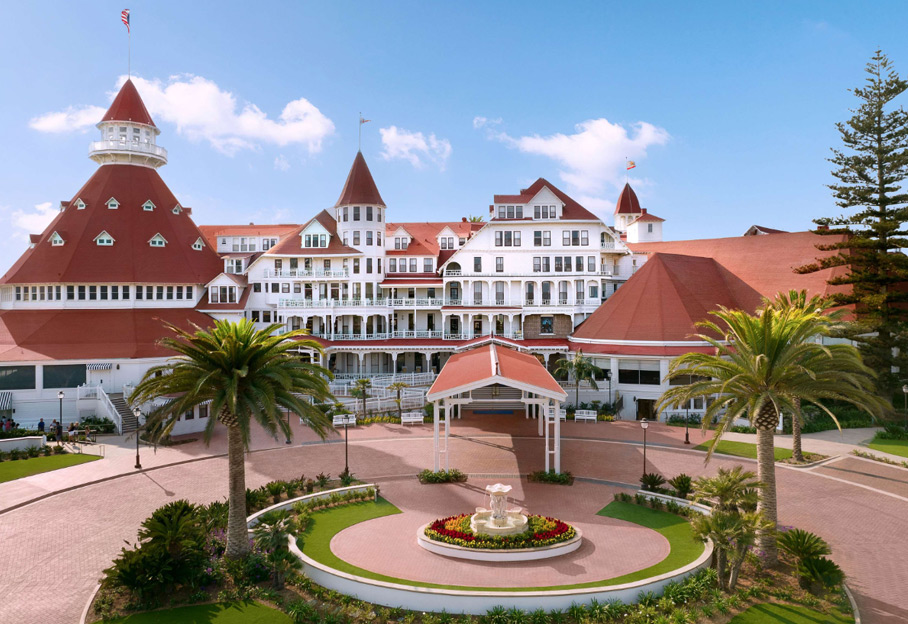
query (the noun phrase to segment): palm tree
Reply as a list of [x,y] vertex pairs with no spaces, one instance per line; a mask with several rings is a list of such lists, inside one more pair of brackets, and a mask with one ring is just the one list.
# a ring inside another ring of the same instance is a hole
[[367,414],[367,400],[369,396],[368,390],[372,385],[371,379],[365,378],[356,379],[353,385],[354,387],[352,393],[354,397],[362,399],[363,411],[363,418],[365,418]]
[[603,370],[597,366],[593,364],[591,360],[583,355],[582,350],[578,350],[574,357],[570,359],[561,359],[556,363],[555,374],[566,379],[574,378],[576,384],[575,407],[579,407],[579,395],[580,383],[587,380],[595,391],[599,389],[595,379],[595,375],[604,376]]
[[[872,414],[882,413],[885,404],[874,394],[874,373],[862,363],[859,353],[852,345],[822,345],[814,340],[826,330],[826,321],[792,307],[777,308],[770,306],[751,314],[722,307],[710,313],[722,324],[704,320],[697,325],[707,332],[696,336],[715,348],[715,353],[686,353],[671,362],[668,378],[687,377],[693,381],[688,385],[670,387],[659,400],[657,410],[684,403],[695,398],[714,399],[707,408],[702,422],[705,430],[714,419],[719,419],[707,456],[708,461],[722,436],[739,417],[747,417],[757,430],[758,476],[764,487],[760,497],[759,509],[774,528],[777,524],[777,502],[774,468],[774,431],[782,410],[795,411],[794,397],[814,404],[833,416],[821,401],[828,399],[844,401]],[[777,562],[778,556],[773,531],[761,531],[760,546],[770,566]]]
[[401,391],[406,388],[411,386],[405,382],[399,381],[398,382],[394,382],[389,385],[388,388],[396,392],[396,397],[395,401],[397,405],[398,409],[398,417],[401,418],[402,416],[402,404]]
[[306,334],[305,330],[294,331],[278,336],[270,335],[282,325],[273,324],[259,331],[250,320],[242,319],[236,323],[218,319],[210,330],[197,328],[193,334],[168,324],[175,337],[164,337],[159,344],[179,354],[173,360],[148,370],[130,398],[131,403],[138,405],[165,397],[171,399],[148,412],[146,427],[153,439],[160,439],[169,435],[181,415],[209,401],[211,417],[204,431],[204,441],[209,442],[217,421],[227,427],[229,498],[226,556],[236,558],[249,552],[245,514],[245,478],[244,453],[250,440],[250,426],[254,420],[276,439],[279,432],[289,439],[291,432],[288,421],[282,417],[282,410],[294,413],[321,437],[325,437],[330,422],[324,413],[305,398],[310,397],[320,403],[334,400],[327,386],[331,373],[323,367],[302,361],[295,352],[298,348],[321,351],[321,347],[314,341],[297,339]]

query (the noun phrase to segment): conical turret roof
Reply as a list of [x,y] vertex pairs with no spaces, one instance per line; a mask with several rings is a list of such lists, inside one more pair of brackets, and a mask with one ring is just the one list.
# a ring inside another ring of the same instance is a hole
[[136,123],[140,123],[156,127],[133,82],[129,78],[123,85],[116,97],[101,121],[130,121]]
[[372,205],[386,206],[379,192],[361,151],[356,156],[347,178],[342,192],[335,206],[371,204]]
[[627,182],[619,197],[614,214],[639,214],[642,212],[639,201],[634,191]]

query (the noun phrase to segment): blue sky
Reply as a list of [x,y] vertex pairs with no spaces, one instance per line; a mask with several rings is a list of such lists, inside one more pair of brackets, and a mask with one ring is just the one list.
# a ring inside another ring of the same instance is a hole
[[513,193],[543,176],[611,220],[611,210],[624,179],[624,157],[637,161],[630,178],[645,208],[666,219],[666,239],[740,235],[752,223],[792,230],[808,228],[811,219],[834,211],[829,191],[828,147],[839,144],[834,122],[845,119],[854,100],[847,90],[864,80],[863,67],[876,47],[882,47],[903,73],[908,75],[908,42],[904,35],[908,6],[899,2],[850,3],[460,2],[147,2],[5,3],[0,8],[0,132],[4,146],[0,153],[0,265],[7,267],[25,247],[25,233],[39,229],[62,199],[70,199],[97,167],[86,156],[96,107],[106,108],[126,68],[126,33],[118,13],[128,5],[132,12],[132,67],[171,158],[161,175],[199,223],[301,222],[335,202],[356,151],[358,112],[372,120],[363,130],[363,150],[394,220],[449,220],[487,212],[493,193]]

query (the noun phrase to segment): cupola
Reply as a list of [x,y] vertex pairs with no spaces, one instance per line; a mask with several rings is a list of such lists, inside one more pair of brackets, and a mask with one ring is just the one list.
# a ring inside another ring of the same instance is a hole
[[167,150],[155,144],[156,138],[160,131],[155,125],[132,80],[126,80],[107,112],[97,126],[101,133],[101,140],[90,144],[90,158],[100,164],[131,164],[157,168],[167,163]]

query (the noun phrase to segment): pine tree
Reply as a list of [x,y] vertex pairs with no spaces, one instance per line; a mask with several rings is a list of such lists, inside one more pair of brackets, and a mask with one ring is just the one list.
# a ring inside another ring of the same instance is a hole
[[860,104],[848,121],[836,123],[843,145],[841,149],[832,148],[833,175],[839,182],[829,185],[837,204],[845,213],[840,217],[815,219],[818,234],[842,236],[841,241],[818,245],[819,250],[832,250],[838,253],[801,268],[798,272],[811,272],[831,267],[847,267],[847,271],[828,280],[829,285],[851,286],[850,291],[834,295],[837,304],[853,304],[857,313],[856,322],[849,327],[847,336],[857,342],[867,365],[879,372],[879,387],[889,393],[900,384],[900,374],[892,372],[892,366],[908,372],[908,291],[900,286],[908,281],[908,258],[901,250],[908,246],[904,225],[908,218],[908,195],[901,186],[908,175],[908,111],[888,106],[908,88],[908,82],[900,78],[885,54],[878,49],[865,68],[868,76],[863,87],[852,89]]

